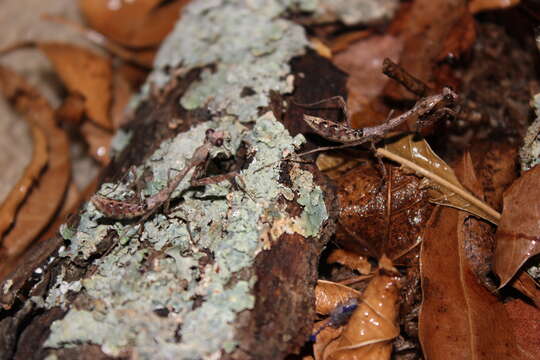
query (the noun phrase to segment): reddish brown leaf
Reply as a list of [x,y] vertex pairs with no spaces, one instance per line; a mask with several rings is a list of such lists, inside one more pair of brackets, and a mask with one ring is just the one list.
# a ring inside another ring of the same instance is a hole
[[28,198],[20,208],[16,222],[4,239],[3,248],[7,256],[14,257],[22,253],[46,226],[57,211],[63,199],[70,177],[70,163],[68,138],[64,131],[56,126],[53,110],[46,100],[35,90],[26,83],[20,76],[4,67],[0,67],[0,87],[5,95],[15,107],[19,111],[33,123],[38,124],[45,134],[49,143],[50,159],[45,172],[40,179],[39,185],[34,188]]
[[487,203],[498,211],[502,211],[503,199],[503,193],[512,183],[518,177],[518,149],[517,151],[518,144],[499,140],[495,142],[491,141],[483,143],[476,143],[471,150],[471,155],[473,159],[479,180],[480,180],[484,189],[485,199]]
[[540,166],[536,166],[519,177],[504,194],[504,203],[501,221],[496,234],[496,249],[494,257],[494,269],[501,281],[501,286],[506,285],[528,258],[540,253],[540,186]]
[[109,0],[79,0],[80,7],[84,15],[90,26],[111,39],[123,45],[130,47],[142,47],[155,46],[159,44],[165,36],[169,33],[180,14],[180,9],[190,1],[184,0],[177,0],[173,1],[157,0],[119,1],[114,3],[118,6],[111,6],[112,2]]
[[[345,50],[334,57],[333,62],[340,68],[349,74],[347,82],[348,94],[348,111],[352,114],[369,111],[369,103],[376,97],[380,95],[385,85],[390,80],[382,72],[382,61],[387,57],[394,59],[398,58],[402,47],[401,42],[399,39],[390,35],[384,36],[374,36],[354,43]],[[364,121],[360,124],[355,121],[355,126],[362,126],[373,125],[384,119],[384,113],[381,113],[378,119],[369,118],[371,123]]]
[[520,0],[473,0],[469,2],[469,9],[472,14],[483,11],[492,10],[502,9],[514,6],[520,3]]
[[342,249],[335,249],[329,256],[326,263],[338,263],[358,272],[362,274],[369,274],[371,271],[371,265],[366,257],[350,252],[346,251]]
[[28,195],[32,187],[38,180],[44,167],[47,165],[49,155],[46,136],[41,128],[37,124],[30,123],[33,140],[33,153],[31,162],[26,168],[22,177],[15,185],[2,204],[0,208],[0,245],[4,234],[11,225],[12,225],[21,204]]
[[396,322],[398,311],[397,303],[399,291],[399,278],[395,275],[396,271],[387,258],[383,256],[380,264],[381,268],[379,273],[371,280],[362,296],[362,300],[339,336],[330,342],[316,359],[331,360],[345,359],[360,360],[377,360],[390,359],[392,349],[391,340],[399,335],[399,328]]
[[315,290],[315,308],[317,313],[325,315],[329,314],[334,309],[339,305],[345,303],[352,298],[360,298],[361,293],[347,286],[334,282],[323,280],[318,280]]
[[505,308],[508,312],[514,331],[517,341],[519,351],[525,359],[540,359],[540,310],[528,304],[521,300],[517,299],[505,304]]
[[[484,287],[480,284],[472,270],[466,251],[467,242],[470,238],[471,227],[465,225],[467,221],[480,221],[469,217],[467,213],[452,208],[438,207],[433,213],[425,230],[421,253],[421,272],[423,299],[419,321],[419,335],[425,357],[431,359],[521,359],[511,330],[508,316],[502,303]],[[479,183],[473,184],[474,176],[463,171],[468,163],[462,161],[458,172],[466,175],[462,180],[465,186],[472,189],[478,189]]]
[[82,121],[84,117],[85,107],[85,100],[83,96],[77,93],[71,93],[64,100],[60,107],[56,110],[55,115],[57,120],[61,123],[68,123],[78,125]]
[[113,126],[116,129],[125,124],[128,120],[125,113],[128,103],[130,99],[133,94],[133,89],[128,81],[124,76],[124,72],[116,72],[113,76],[113,105],[111,110],[111,114]]
[[414,259],[418,249],[419,232],[425,222],[429,217],[432,207],[428,202],[427,193],[420,188],[420,179],[413,175],[408,175],[394,167],[386,168],[390,175],[381,186],[381,180],[379,172],[375,169],[367,166],[361,166],[352,170],[337,180],[340,209],[338,230],[336,236],[337,241],[343,246],[359,254],[378,258],[384,253],[400,263],[407,263]]
[[536,305],[536,307],[540,309],[540,286],[526,271],[522,271],[517,278],[510,283],[512,287],[513,287],[519,291],[527,297]]
[[112,78],[112,70],[110,60],[83,48],[67,44],[55,43],[42,43],[38,46],[47,56],[53,64],[57,73],[70,92],[81,94],[85,99],[85,108],[88,118],[107,130],[112,128],[111,120],[109,114],[111,104]]
[[[454,37],[468,43],[461,44],[449,40],[453,32],[463,33],[463,24],[471,23],[466,0],[444,0],[440,1],[426,0],[418,0],[413,2],[411,8],[398,24],[392,30],[397,31],[404,42],[404,47],[399,63],[410,73],[436,90],[442,85],[451,85],[456,87],[456,83],[449,83],[450,79],[447,72],[450,68],[440,69],[446,65],[436,61],[446,56],[459,57],[459,52],[449,52],[457,50],[461,51],[471,45],[469,36]],[[414,99],[413,95],[408,92],[400,85],[394,82],[390,82],[384,91],[387,95],[397,99]],[[470,31],[474,31],[474,27],[467,27]],[[442,69],[444,74],[440,80]]]

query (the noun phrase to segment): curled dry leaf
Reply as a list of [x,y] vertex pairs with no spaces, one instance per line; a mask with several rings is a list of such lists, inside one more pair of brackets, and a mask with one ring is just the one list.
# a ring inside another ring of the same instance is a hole
[[337,180],[339,205],[340,209],[336,239],[340,245],[359,254],[379,258],[383,253],[396,261],[399,257],[399,262],[405,264],[416,262],[415,258],[418,252],[419,236],[424,223],[429,217],[432,207],[429,203],[427,193],[421,189],[418,177],[406,174],[395,167],[387,167],[388,177],[382,184],[379,171],[364,164],[352,170]]
[[24,251],[28,246],[49,223],[61,204],[70,178],[70,163],[68,138],[64,131],[56,126],[53,110],[47,101],[33,88],[28,85],[20,76],[4,67],[0,67],[0,88],[8,100],[31,122],[39,126],[46,136],[49,147],[49,161],[46,170],[40,178],[39,185],[34,187],[24,203],[20,207],[16,222],[4,238],[3,245],[5,253],[8,257],[15,257]]
[[180,14],[180,9],[190,1],[184,0],[154,0],[120,1],[112,2],[108,0],[79,0],[79,5],[90,26],[114,41],[128,47],[146,47],[158,45],[173,27]]
[[514,6],[519,4],[521,0],[473,0],[469,2],[469,11],[474,14],[482,11],[502,9]]
[[346,153],[341,153],[337,154],[330,152],[326,153],[322,153],[317,157],[316,162],[317,168],[332,180],[336,180],[351,170],[363,163],[366,161],[359,160],[357,155],[350,155]]
[[[467,221],[481,221],[470,217],[467,213],[448,207],[436,207],[425,230],[421,253],[421,274],[423,297],[419,321],[419,336],[426,359],[516,359],[520,358],[509,320],[503,304],[478,281],[473,271],[466,252],[467,242],[472,237],[469,233],[473,228],[465,225]],[[471,183],[472,177],[464,178],[465,185],[474,189],[480,185]],[[466,166],[464,160],[460,166]]]
[[61,123],[68,123],[72,124],[77,125],[81,123],[84,117],[85,107],[85,100],[83,96],[77,93],[70,93],[64,100],[60,107],[56,109],[55,118]]
[[415,139],[413,134],[403,137],[397,141],[387,145],[385,149],[377,148],[377,153],[399,163],[420,175],[430,180],[429,190],[430,200],[435,203],[456,208],[467,211],[488,221],[496,225],[500,218],[500,214],[484,202],[473,195],[460,183],[451,167],[447,164],[434,153],[427,142],[423,139]]
[[540,166],[536,166],[519,177],[504,194],[504,204],[501,222],[496,234],[496,249],[494,257],[494,270],[501,280],[501,287],[507,284],[525,262],[531,257],[540,253],[540,189],[538,185],[540,181]]
[[371,271],[371,265],[366,257],[350,252],[346,251],[342,249],[335,249],[329,256],[326,263],[338,263],[342,265],[346,266],[351,269],[355,270],[362,274],[369,274]]
[[68,44],[56,43],[40,43],[39,48],[43,51],[53,64],[57,73],[70,92],[81,94],[85,100],[85,111],[89,119],[105,129],[112,129],[112,124],[109,114],[112,96],[112,72],[111,61],[86,49]]
[[[347,359],[358,360],[375,360],[390,359],[392,349],[391,340],[399,335],[399,328],[396,322],[398,311],[397,303],[400,283],[395,269],[391,266],[389,261],[383,256],[380,263],[381,268],[375,277],[371,280],[362,296],[361,301],[341,333],[335,338],[330,337],[328,344],[323,345],[323,340],[328,341],[325,337],[318,339],[315,348],[322,351],[316,351],[316,359],[327,360]],[[322,331],[319,335],[326,333]]]
[[20,205],[24,201],[33,185],[37,182],[42,171],[48,161],[47,137],[38,125],[30,123],[33,142],[33,153],[31,162],[26,168],[22,177],[13,188],[3,203],[0,208],[0,245],[4,234],[13,223]]
[[325,280],[318,280],[315,290],[315,308],[317,313],[325,315],[330,314],[331,311],[341,304],[343,304],[353,298],[360,298],[361,293],[347,286],[337,283]]
[[518,290],[527,297],[535,304],[538,309],[540,309],[540,286],[526,271],[522,271],[519,275],[515,280],[511,282],[511,286]]
[[89,147],[89,154],[97,161],[103,166],[105,166],[110,162],[110,158],[109,153],[112,134],[109,132],[100,128],[89,122],[86,122],[80,127],[81,133]]

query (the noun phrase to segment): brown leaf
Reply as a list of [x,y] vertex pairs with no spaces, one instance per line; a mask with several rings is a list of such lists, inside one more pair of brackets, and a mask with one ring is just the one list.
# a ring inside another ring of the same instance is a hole
[[[469,217],[467,213],[447,207],[436,207],[425,230],[421,253],[421,271],[423,298],[419,321],[419,335],[425,357],[429,359],[521,359],[512,333],[508,316],[502,303],[484,287],[479,283],[472,269],[465,250],[470,234],[470,228],[465,226],[466,221],[480,221]],[[471,176],[464,178],[465,185],[474,188],[479,185],[471,183]],[[466,163],[462,162],[460,166],[464,167]]]
[[519,177],[504,194],[504,204],[501,222],[496,234],[496,249],[494,257],[494,270],[501,280],[501,287],[507,284],[525,262],[531,257],[540,253],[540,186],[540,166],[536,166]]
[[415,139],[415,135],[408,135],[386,146],[386,149],[377,149],[378,153],[395,161],[413,170],[418,174],[427,178],[430,180],[429,192],[431,201],[435,203],[458,208],[469,212],[493,223],[497,225],[500,214],[485,203],[473,195],[460,183],[451,167],[435,154],[427,142],[423,139]]
[[469,11],[474,14],[482,11],[502,9],[511,7],[516,5],[520,3],[520,0],[473,0],[469,2]]
[[512,183],[518,177],[518,148],[519,144],[506,141],[499,140],[495,142],[490,141],[475,144],[471,149],[471,153],[477,172],[478,177],[482,183],[484,190],[484,196],[487,203],[498,211],[502,210],[503,200],[503,193]]
[[351,154],[343,153],[335,154],[331,152],[326,153],[322,153],[318,156],[316,160],[317,168],[332,180],[337,180],[349,171],[362,164],[364,161],[359,160],[357,154]]
[[49,157],[46,136],[41,128],[37,124],[30,123],[33,141],[33,153],[31,162],[26,168],[22,177],[15,185],[2,204],[0,208],[0,244],[4,234],[8,229],[12,225],[21,204],[27,197],[32,187],[38,180],[44,167],[46,166]]
[[346,266],[353,270],[355,270],[362,274],[369,274],[371,271],[371,265],[366,257],[350,252],[346,251],[342,249],[335,249],[329,256],[326,263],[338,263],[342,265]]
[[[413,2],[408,12],[401,19],[399,23],[394,24],[392,32],[398,32],[404,44],[399,64],[409,72],[435,90],[443,85],[451,85],[455,87],[460,84],[449,83],[449,72],[451,68],[443,62],[437,60],[447,56],[459,57],[460,53],[444,53],[450,50],[448,39],[455,32],[461,33],[463,29],[462,24],[471,22],[463,19],[471,16],[468,10],[466,0],[443,0],[439,1],[427,0],[418,0]],[[408,92],[400,85],[394,82],[389,82],[385,90],[385,95],[401,100],[406,99],[413,100],[414,96]],[[470,36],[462,36],[463,40],[469,41]],[[474,27],[468,27],[469,31],[474,31]],[[467,48],[466,44],[457,48]]]
[[417,253],[419,235],[424,223],[429,217],[432,207],[428,202],[427,193],[420,188],[420,180],[415,175],[408,175],[393,166],[386,169],[390,175],[382,184],[379,172],[374,168],[367,166],[359,166],[337,180],[338,192],[338,198],[340,209],[336,239],[342,246],[359,254],[378,258],[384,253],[393,259],[400,258],[400,263],[407,264],[414,260]]
[[[316,339],[315,343],[313,344],[313,348],[314,356],[315,360],[319,360],[324,359],[323,355],[328,345],[331,343],[342,334],[344,327],[340,327],[336,328],[330,326],[326,326],[328,322],[324,320],[314,324],[313,333],[318,333]],[[321,330],[318,330],[322,327],[325,327]]]
[[113,76],[113,105],[111,109],[111,116],[114,129],[117,129],[126,123],[128,119],[127,120],[126,111],[127,105],[132,96],[134,92],[128,81],[125,77],[123,72],[116,71]]
[[81,133],[89,146],[89,154],[104,167],[110,162],[110,156],[109,156],[112,134],[109,132],[100,128],[89,122],[86,122],[80,127]]
[[540,357],[540,335],[540,310],[518,299],[505,303],[505,308],[508,313],[512,323],[518,346],[518,349],[525,359],[539,359]]
[[112,129],[112,125],[109,113],[111,104],[112,78],[112,70],[110,60],[83,48],[67,44],[57,43],[40,43],[39,47],[47,56],[53,64],[57,73],[70,92],[81,94],[85,99],[85,108],[88,118],[105,129]]
[[[399,292],[399,279],[391,266],[381,264],[382,268],[376,276],[371,280],[362,297],[362,301],[354,312],[342,333],[325,347],[321,359],[328,360],[346,359],[359,360],[375,360],[390,359],[392,349],[391,340],[399,335],[399,328],[396,322],[398,311],[397,303]],[[381,263],[385,263],[385,257],[383,257]]]
[[111,7],[111,0],[79,0],[79,5],[84,15],[90,26],[114,41],[129,47],[146,47],[158,45],[163,39],[168,34],[179,17],[181,8],[186,5],[189,1],[185,0],[165,1],[167,0],[153,0],[121,1],[117,2],[118,7]]
[[71,93],[66,97],[61,105],[55,112],[55,116],[57,120],[61,123],[67,123],[76,125],[80,124],[84,117],[85,107],[85,100],[83,96],[77,93]]
[[327,315],[338,306],[345,303],[352,298],[359,298],[362,294],[347,286],[337,283],[325,280],[318,280],[315,290],[315,308],[317,313]]
[[0,87],[6,97],[29,121],[38,125],[46,135],[49,146],[49,162],[46,170],[41,177],[38,186],[34,187],[28,198],[20,208],[16,222],[4,239],[3,246],[7,256],[13,257],[23,252],[46,226],[57,211],[63,199],[70,177],[70,169],[69,144],[67,136],[63,130],[57,127],[54,118],[54,111],[48,103],[38,92],[28,85],[20,76],[4,67],[0,67]]
[[[370,111],[369,104],[375,97],[379,96],[389,79],[382,72],[382,61],[387,57],[395,59],[399,56],[402,46],[399,39],[390,35],[383,36],[374,36],[354,43],[345,50],[334,57],[333,62],[341,69],[349,74],[347,81],[347,86],[349,95],[347,101],[349,113],[353,115],[362,112]],[[355,121],[354,125],[358,127],[378,124],[378,120],[370,120],[373,122],[369,123],[364,121],[360,124]],[[384,114],[381,114],[381,119],[384,120]]]
[[511,282],[511,286],[518,290],[532,301],[536,306],[536,307],[540,309],[540,286],[526,271],[522,271],[519,275],[515,280]]

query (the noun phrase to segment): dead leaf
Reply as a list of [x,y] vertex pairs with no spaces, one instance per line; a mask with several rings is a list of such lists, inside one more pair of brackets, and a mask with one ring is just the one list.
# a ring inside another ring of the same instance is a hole
[[[409,72],[432,88],[437,89],[444,85],[456,87],[460,84],[453,83],[455,79],[449,79],[448,72],[452,70],[445,64],[435,61],[444,55],[445,47],[448,47],[447,39],[455,32],[460,32],[464,29],[459,25],[464,23],[463,17],[471,17],[468,9],[466,0],[443,0],[439,1],[425,0],[418,0],[413,2],[409,10],[392,26],[391,31],[400,37],[403,42],[404,46],[398,63]],[[415,100],[414,96],[396,82],[389,82],[384,92],[388,96],[398,100]],[[448,53],[447,56],[459,57],[460,53]],[[439,80],[441,69],[444,74]],[[468,35],[463,39],[469,39]]]
[[484,202],[473,195],[460,183],[451,167],[447,164],[434,153],[427,142],[423,139],[415,139],[415,135],[408,135],[391,144],[387,145],[385,149],[376,149],[379,154],[399,163],[413,170],[418,174],[427,178],[430,180],[429,186],[430,200],[435,203],[464,210],[491,222],[496,225],[501,215]]
[[473,0],[469,2],[469,11],[474,14],[483,11],[502,9],[511,7],[516,5],[520,3],[520,0]]
[[503,206],[503,193],[512,183],[518,177],[518,148],[519,144],[501,140],[495,142],[489,141],[481,143],[475,143],[475,146],[471,148],[471,155],[474,161],[475,169],[484,189],[484,195],[486,202],[496,210],[501,211]]
[[81,123],[84,117],[85,107],[85,100],[83,96],[77,93],[71,93],[66,97],[61,105],[55,112],[55,116],[59,123],[67,123],[77,125]]
[[346,251],[342,249],[335,249],[329,256],[326,263],[338,263],[358,272],[362,274],[369,274],[371,271],[371,265],[366,257],[350,252]]
[[[354,43],[345,50],[334,57],[333,63],[349,75],[347,81],[348,97],[347,101],[349,113],[355,118],[354,114],[369,110],[369,103],[376,97],[380,95],[384,87],[389,80],[382,72],[382,63],[385,57],[396,59],[399,55],[402,47],[399,39],[390,35],[383,36],[374,36]],[[379,119],[374,119],[370,117],[371,123],[352,121],[356,127],[375,125],[379,123]],[[384,113],[381,113],[380,119],[384,120]]]
[[96,126],[92,123],[88,122],[85,122],[80,129],[83,136],[85,140],[89,146],[89,154],[104,167],[110,162],[110,146],[112,135],[111,133]]
[[318,280],[315,290],[315,308],[317,313],[327,315],[338,306],[347,302],[352,298],[360,298],[361,293],[347,286],[327,280]]
[[494,257],[494,270],[501,280],[501,287],[507,284],[525,262],[531,257],[540,253],[540,186],[540,166],[536,166],[517,179],[504,194],[504,203],[501,221],[496,234],[496,249]]
[[54,111],[45,99],[35,90],[26,83],[20,76],[4,67],[0,67],[0,87],[6,97],[14,106],[20,112],[32,122],[40,126],[47,138],[50,156],[47,168],[41,177],[38,185],[34,187],[32,191],[20,208],[15,224],[4,238],[3,248],[7,256],[14,257],[22,253],[48,224],[61,205],[70,177],[71,165],[70,167],[69,144],[66,133],[61,129],[57,127],[54,118]]
[[338,179],[349,171],[362,164],[366,161],[359,160],[357,154],[351,154],[343,153],[335,154],[331,152],[326,153],[322,153],[317,157],[316,162],[317,168],[332,180],[336,180]]
[[[498,299],[479,283],[471,267],[466,251],[470,228],[465,226],[465,221],[480,221],[470,217],[467,213],[447,207],[436,207],[425,230],[421,253],[421,271],[423,298],[419,321],[419,336],[426,359],[517,359],[522,358],[519,354],[508,317],[503,304]],[[471,183],[472,178],[468,177],[463,179],[466,186],[477,188],[478,184]],[[463,162],[459,165],[463,167],[467,164]]]
[[111,116],[114,129],[117,129],[123,125],[127,123],[126,109],[129,102],[134,92],[134,91],[127,79],[124,76],[124,72],[116,71],[113,76],[113,105],[111,109]]
[[428,219],[433,206],[428,202],[427,193],[420,188],[421,183],[418,177],[406,174],[395,167],[387,167],[389,177],[382,183],[378,169],[364,165],[350,171],[336,181],[338,188],[339,214],[336,241],[342,246],[359,254],[379,258],[383,253],[393,259],[399,259],[399,263],[408,264],[416,261],[414,257],[418,254],[419,235],[424,223]]
[[537,335],[540,334],[540,310],[531,305],[530,305],[519,299],[515,299],[506,303],[504,305],[509,315],[515,335],[519,351],[523,356],[523,358],[532,360],[540,358],[540,336]]
[[[315,360],[320,360],[324,359],[323,355],[328,345],[336,339],[342,334],[344,327],[340,327],[336,328],[329,326],[327,326],[327,322],[324,320],[314,324],[313,333],[317,333],[316,341],[313,345],[313,351]],[[320,327],[324,327],[322,331]]]
[[391,340],[399,335],[399,328],[396,322],[398,311],[397,303],[399,292],[399,279],[396,275],[396,270],[390,265],[388,260],[383,256],[380,264],[381,268],[378,274],[371,280],[362,296],[361,301],[341,334],[327,345],[322,352],[322,356],[315,359],[332,360],[344,359],[361,360],[375,360],[390,359],[392,348]]
[[106,129],[112,129],[112,124],[109,114],[112,96],[112,70],[111,61],[86,49],[68,44],[56,43],[40,43],[39,47],[47,56],[53,64],[57,73],[70,92],[81,94],[85,99],[85,108],[88,118],[100,126]]
[[37,183],[43,169],[47,164],[49,155],[46,136],[41,128],[33,122],[30,123],[33,142],[33,155],[30,163],[26,168],[23,175],[5,199],[0,208],[0,245],[4,234],[13,223],[21,203],[26,199],[33,185]]
[[147,0],[110,2],[110,0],[79,0],[79,6],[90,26],[114,41],[128,47],[146,47],[158,45],[171,30],[180,15],[180,10],[190,1],[184,0]]
[[535,304],[538,309],[540,309],[540,286],[526,271],[522,271],[519,275],[515,280],[511,282],[511,286],[518,290],[527,297]]

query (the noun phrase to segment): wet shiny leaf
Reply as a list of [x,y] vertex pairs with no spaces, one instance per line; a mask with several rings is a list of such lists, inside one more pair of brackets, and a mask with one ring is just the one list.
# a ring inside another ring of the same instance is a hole
[[540,186],[540,166],[536,166],[519,177],[504,194],[504,204],[501,222],[496,234],[496,249],[494,257],[494,270],[501,280],[501,286],[506,285],[524,263],[531,257],[540,253]]
[[447,164],[433,152],[428,143],[423,139],[415,139],[414,135],[408,135],[386,146],[386,148],[378,151],[383,155],[412,169],[418,174],[425,177],[430,180],[428,186],[431,201],[435,203],[458,208],[469,212],[493,223],[494,225],[498,223],[499,214],[487,204],[476,197],[460,183],[451,167]]

